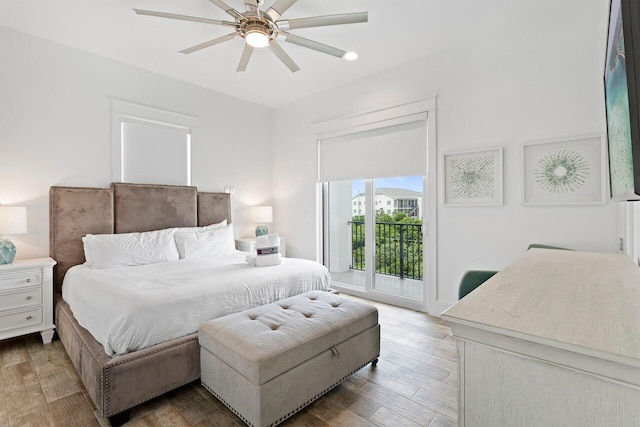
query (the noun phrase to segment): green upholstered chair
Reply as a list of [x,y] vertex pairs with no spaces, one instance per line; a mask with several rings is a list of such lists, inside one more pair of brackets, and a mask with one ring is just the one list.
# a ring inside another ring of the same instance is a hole
[[528,250],[534,248],[548,249],[563,250],[572,250],[570,249],[560,247],[547,245],[541,244],[530,244],[527,249]]
[[497,273],[497,271],[469,270],[464,273],[459,286],[458,296],[460,300],[469,293],[475,289],[487,280]]
[[[465,272],[460,283],[458,295],[459,300],[475,289],[487,280],[497,273],[497,271],[471,270]],[[560,247],[534,243],[528,246],[527,250],[534,248],[561,250],[572,250],[570,249]]]

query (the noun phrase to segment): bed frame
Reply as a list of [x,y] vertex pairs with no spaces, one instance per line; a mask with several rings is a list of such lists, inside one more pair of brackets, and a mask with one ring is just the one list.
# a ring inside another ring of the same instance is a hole
[[124,355],[110,357],[88,331],[78,324],[68,305],[61,297],[62,282],[67,269],[85,262],[82,239],[84,235],[151,231],[171,227],[204,226],[224,220],[231,221],[230,194],[198,192],[197,187],[112,183],[110,188],[50,187],[50,256],[58,262],[54,268],[55,322],[57,333],[97,410],[102,417],[108,418],[112,425],[120,425],[127,421],[132,407],[200,378],[200,355],[196,333]]

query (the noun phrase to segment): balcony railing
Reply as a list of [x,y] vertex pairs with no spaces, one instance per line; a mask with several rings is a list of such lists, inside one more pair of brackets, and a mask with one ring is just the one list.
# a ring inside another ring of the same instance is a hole
[[[375,229],[375,240],[376,248],[375,253],[376,273],[394,276],[402,279],[406,278],[422,280],[423,274],[423,255],[422,224],[416,223],[384,222],[376,222]],[[351,227],[352,243],[352,258],[351,269],[365,271],[365,255],[364,251],[365,237],[365,228],[364,221],[348,221]]]

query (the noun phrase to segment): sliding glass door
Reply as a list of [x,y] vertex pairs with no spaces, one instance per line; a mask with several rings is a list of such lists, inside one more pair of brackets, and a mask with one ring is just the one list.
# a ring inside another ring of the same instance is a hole
[[415,309],[440,312],[436,280],[436,251],[436,184],[434,177],[436,166],[436,110],[435,97],[424,100],[319,123],[312,126],[317,142],[317,177],[321,196],[318,200],[318,237],[320,257],[332,273],[332,286],[344,292]]
[[423,176],[398,177],[357,180],[334,181],[327,184],[327,217],[328,267],[332,276],[333,286],[344,291],[354,291],[369,296],[377,294],[379,300],[387,296],[405,298],[422,302],[424,298],[423,271],[423,225],[422,220]]
[[396,117],[384,119],[380,114],[372,113],[370,123],[364,124],[362,118],[355,118],[353,122],[362,124],[348,129],[337,126],[337,131],[324,133],[318,140],[318,178],[324,189],[324,215],[323,256],[332,276],[332,286],[344,291],[371,298],[415,308],[424,308],[425,284],[423,277],[425,263],[422,251],[423,223],[423,192],[427,161],[427,112],[408,113],[402,108],[398,108]]
[[328,197],[328,217],[326,223],[328,227],[328,235],[326,241],[328,245],[328,267],[331,273],[333,281],[338,282],[345,287],[360,291],[365,291],[366,284],[365,269],[365,231],[364,222],[366,203],[364,192],[365,180],[349,180],[347,181],[335,181],[328,183],[327,189]]
[[372,282],[372,291],[423,301],[424,296],[423,275],[423,222],[422,218],[423,176],[408,176],[406,177],[380,178],[373,180],[374,199],[371,201],[375,211],[373,233],[371,241],[375,263],[375,272]]

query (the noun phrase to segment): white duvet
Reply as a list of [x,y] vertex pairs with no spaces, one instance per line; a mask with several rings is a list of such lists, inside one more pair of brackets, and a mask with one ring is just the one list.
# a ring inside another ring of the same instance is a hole
[[281,265],[266,267],[254,267],[245,262],[246,253],[238,251],[232,254],[207,258],[185,259],[146,265],[101,269],[93,269],[83,264],[69,269],[64,278],[62,294],[80,325],[87,329],[103,346],[108,355],[121,354],[142,349],[172,339],[194,333],[203,322],[228,314],[268,303],[311,290],[328,290],[330,283],[330,275],[325,267],[315,262],[296,258],[283,258]]

